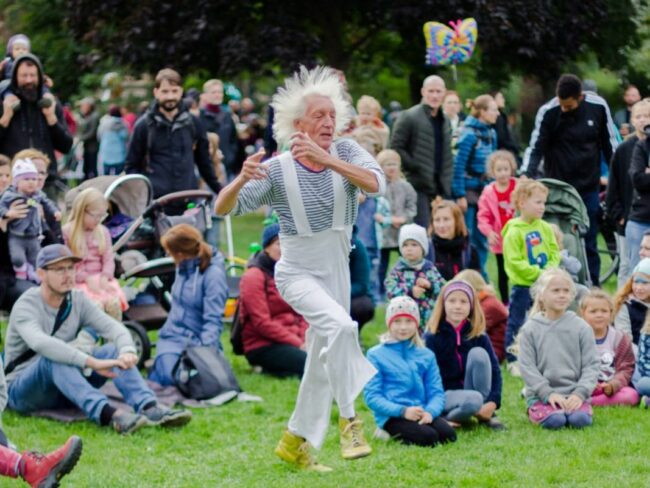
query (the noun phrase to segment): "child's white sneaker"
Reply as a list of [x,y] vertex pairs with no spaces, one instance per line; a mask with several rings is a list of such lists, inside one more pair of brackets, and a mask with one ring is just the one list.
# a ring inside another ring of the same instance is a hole
[[516,361],[512,361],[514,362],[509,362],[507,365],[507,370],[510,375],[514,377],[522,377],[519,365],[520,364]]

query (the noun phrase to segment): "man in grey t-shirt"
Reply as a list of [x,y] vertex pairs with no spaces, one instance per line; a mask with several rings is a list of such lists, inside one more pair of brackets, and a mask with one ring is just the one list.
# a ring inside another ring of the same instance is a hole
[[[73,290],[75,263],[80,260],[65,245],[55,244],[42,248],[37,259],[37,272],[41,282],[40,287],[30,289],[21,296],[11,311],[5,349],[5,371],[7,378],[9,408],[22,413],[27,413],[42,409],[54,409],[75,404],[91,419],[101,425],[110,425],[119,433],[128,434],[146,425],[181,426],[191,421],[191,411],[173,410],[159,405],[153,392],[147,386],[136,367],[137,358],[130,334],[124,326],[104,313],[79,290]],[[137,413],[116,409],[109,404],[106,396],[97,389],[109,378],[113,378],[116,387]],[[88,354],[74,346],[73,342],[81,328],[91,328],[110,343],[96,347]],[[56,321],[61,325],[53,333]]]

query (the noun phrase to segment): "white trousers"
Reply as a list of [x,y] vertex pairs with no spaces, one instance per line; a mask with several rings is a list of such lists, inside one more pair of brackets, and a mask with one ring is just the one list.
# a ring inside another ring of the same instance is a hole
[[280,293],[296,312],[303,316],[310,325],[306,337],[307,359],[294,411],[288,425],[289,431],[307,439],[317,450],[321,447],[329,425],[332,401],[336,401],[340,410],[353,412],[353,404],[365,385],[377,371],[364,356],[359,345],[357,323],[349,316],[350,282],[348,256],[350,247],[348,233],[332,230],[319,233],[308,238],[281,238],[282,258],[276,267],[276,280]]

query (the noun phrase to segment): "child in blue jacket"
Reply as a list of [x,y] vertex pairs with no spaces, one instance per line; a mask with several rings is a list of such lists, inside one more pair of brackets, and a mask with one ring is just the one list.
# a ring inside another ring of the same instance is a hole
[[378,372],[366,386],[364,395],[366,403],[373,412],[377,426],[402,443],[433,447],[439,443],[454,442],[457,438],[454,430],[441,416],[445,402],[445,395],[434,354],[424,347],[418,332],[419,312],[417,304],[410,297],[402,296],[392,299],[387,308],[386,317],[388,332],[381,337],[381,344],[370,349],[367,356]]

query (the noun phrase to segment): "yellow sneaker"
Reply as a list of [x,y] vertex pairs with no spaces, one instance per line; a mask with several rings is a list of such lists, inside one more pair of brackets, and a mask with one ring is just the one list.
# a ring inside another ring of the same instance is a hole
[[357,415],[354,419],[347,419],[340,416],[339,421],[341,453],[344,459],[355,459],[367,456],[373,451],[365,439],[363,431],[363,423]]
[[286,462],[306,471],[311,471],[323,473],[331,472],[332,468],[318,463],[312,455],[310,451],[310,444],[303,438],[295,435],[286,430],[283,435],[274,451],[276,455]]

